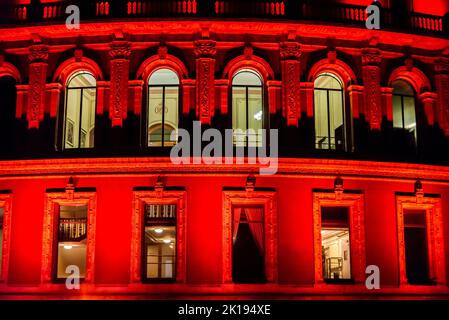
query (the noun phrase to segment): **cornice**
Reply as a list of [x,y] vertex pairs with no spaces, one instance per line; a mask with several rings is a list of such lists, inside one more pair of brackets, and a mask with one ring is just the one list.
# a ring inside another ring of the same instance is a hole
[[[255,164],[195,164],[187,164],[181,165],[171,163],[169,158],[141,157],[143,158],[93,158],[71,159],[24,160],[0,161],[0,180],[6,180],[13,178],[28,178],[38,176],[86,175],[91,176],[99,175],[160,174],[177,174],[181,175],[198,174],[224,174],[228,175],[253,173],[257,174],[262,166]],[[344,160],[322,159],[302,159],[284,158],[278,160],[278,168],[277,175],[295,175],[332,176],[336,175],[366,178],[378,178],[404,180],[414,180],[419,179],[438,182],[449,183],[449,167],[429,165],[384,162]]]

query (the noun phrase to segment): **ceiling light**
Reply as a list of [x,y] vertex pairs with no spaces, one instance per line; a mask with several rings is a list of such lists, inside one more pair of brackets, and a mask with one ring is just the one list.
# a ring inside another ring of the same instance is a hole
[[162,241],[166,244],[172,243],[171,242],[171,240],[169,239],[165,239]]
[[262,118],[262,111],[260,111],[255,114],[254,115],[254,119],[260,121]]
[[70,250],[74,247],[71,245],[64,245],[64,249],[66,250]]
[[154,228],[154,232],[158,234],[161,234],[163,231],[163,229],[159,228],[155,229]]

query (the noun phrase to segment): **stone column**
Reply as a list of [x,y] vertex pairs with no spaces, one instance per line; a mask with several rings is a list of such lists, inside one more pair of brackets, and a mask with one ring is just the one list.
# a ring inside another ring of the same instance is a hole
[[442,129],[446,136],[449,136],[449,108],[448,104],[449,98],[449,58],[441,58],[436,61],[435,66],[435,73],[436,71],[435,81],[436,89],[438,96],[436,111],[436,117],[440,127]]
[[431,126],[433,126],[435,122],[435,108],[438,97],[439,96],[435,93],[429,92],[425,92],[419,96],[419,99],[422,103],[427,120],[427,124]]
[[287,120],[287,126],[298,126],[298,121],[301,115],[300,102],[300,61],[301,53],[300,44],[296,42],[284,42],[280,44],[280,49],[282,72],[282,110],[283,115]]
[[48,58],[49,50],[46,45],[32,45],[29,50],[29,84],[28,103],[27,112],[28,128],[39,128],[39,123],[44,119],[44,115],[46,80],[48,64]]
[[381,88],[380,84],[381,78],[381,72],[380,68],[381,58],[380,50],[373,48],[367,48],[362,51],[362,74],[365,91],[364,98],[365,96],[365,113],[366,121],[370,123],[370,128],[376,130],[380,130],[382,120],[381,97]]
[[197,86],[196,91],[196,114],[202,124],[210,124],[214,113],[214,97],[215,93],[214,82],[215,65],[216,43],[212,40],[204,39],[202,40],[198,40],[194,42],[195,47],[194,49],[196,57],[196,82]]
[[122,126],[123,122],[127,115],[128,99],[129,58],[130,52],[130,44],[125,41],[115,41],[111,43],[111,49],[109,53],[111,58],[110,65],[111,74],[109,110],[109,116],[112,122],[112,127],[118,126]]

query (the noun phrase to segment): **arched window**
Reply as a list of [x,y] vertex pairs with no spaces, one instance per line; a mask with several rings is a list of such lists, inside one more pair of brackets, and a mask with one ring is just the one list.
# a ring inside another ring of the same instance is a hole
[[242,69],[235,74],[232,80],[232,120],[234,143],[237,146],[241,146],[257,147],[262,145],[262,136],[261,131],[264,126],[263,95],[263,86],[261,78],[255,71],[248,69]]
[[85,71],[82,71],[75,74],[68,80],[66,90],[66,96],[64,130],[64,146],[66,149],[75,148],[94,148],[94,140],[96,105],[96,80],[92,74]]
[[393,127],[397,129],[402,129],[410,134],[410,136],[416,144],[417,135],[416,124],[415,98],[415,94],[414,90],[411,85],[407,82],[403,80],[397,80],[393,82]]
[[343,86],[339,78],[332,74],[328,73],[324,73],[317,77],[314,84],[314,106],[315,128],[315,144],[317,149],[341,150],[345,150],[346,146],[345,112],[344,105],[344,93]]
[[160,69],[152,73],[148,81],[148,95],[147,124],[148,146],[174,146],[177,142],[178,119],[179,99],[179,77],[175,72],[169,69]]

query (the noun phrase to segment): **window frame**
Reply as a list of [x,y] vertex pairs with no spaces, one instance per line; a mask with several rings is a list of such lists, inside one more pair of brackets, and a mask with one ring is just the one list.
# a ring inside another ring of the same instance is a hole
[[[336,74],[331,72],[322,72],[314,79],[313,84],[313,97],[314,119],[317,114],[316,110],[315,91],[326,91],[327,113],[327,129],[328,135],[327,137],[329,142],[328,145],[330,147],[321,149],[317,148],[316,137],[316,127],[315,130],[315,140],[314,144],[315,150],[322,150],[338,152],[337,146],[335,141],[335,149],[331,149],[331,136],[330,111],[329,92],[340,92],[341,96],[343,129],[344,134],[343,141],[344,145],[343,147],[343,151],[349,150],[349,138],[348,131],[349,130],[347,123],[347,115],[345,93],[346,91],[343,82],[340,77]],[[334,78],[340,85],[342,89],[318,88],[315,85],[318,78],[322,77],[327,76]],[[316,121],[315,119],[314,124],[315,128]]]
[[0,274],[0,283],[6,282],[8,278],[9,264],[10,251],[11,235],[11,221],[12,201],[13,197],[11,191],[2,191],[0,194],[0,207],[4,209],[3,216],[3,241],[0,245],[2,246],[2,254],[0,257],[0,262],[2,266]]
[[223,193],[223,241],[222,245],[223,251],[223,284],[229,284],[233,283],[232,276],[232,237],[233,211],[234,207],[245,207],[258,206],[264,208],[264,223],[265,259],[265,273],[266,283],[276,283],[278,279],[277,249],[278,245],[277,232],[277,195],[276,191],[259,191],[255,190],[249,191],[225,191]]
[[[267,114],[267,109],[265,105],[265,86],[264,79],[260,73],[260,72],[254,69],[242,67],[235,71],[232,76],[230,82],[230,91],[231,111],[231,115],[230,119],[233,132],[233,138],[234,140],[234,131],[236,130],[233,125],[233,120],[234,98],[233,96],[234,88],[245,88],[245,98],[246,126],[246,130],[248,130],[249,124],[249,107],[248,88],[260,88],[261,92],[262,116],[262,129],[266,129],[268,127]],[[243,72],[248,72],[253,74],[259,78],[261,85],[234,85],[234,79],[238,74]],[[248,142],[248,138],[249,137],[245,136],[244,145],[245,148],[253,148],[258,146],[249,146]],[[238,147],[233,140],[233,148],[238,148]],[[268,142],[268,136],[267,138],[267,144]],[[257,138],[256,143],[257,145]]]
[[[178,111],[178,119],[177,130],[179,130],[180,111],[182,110],[182,94],[181,90],[182,86],[181,78],[178,73],[173,69],[167,66],[166,66],[155,69],[149,75],[146,80],[146,92],[144,122],[144,126],[145,130],[144,139],[145,139],[144,144],[145,148],[159,148],[172,147],[172,145],[165,145],[165,108],[166,110],[165,92],[166,88],[175,87],[178,89],[178,99],[177,103]],[[150,135],[149,128],[149,114],[150,88],[162,88],[162,131],[161,136],[162,138],[161,145],[155,146],[150,146],[148,141]],[[152,75],[156,72],[164,69],[172,72],[177,75],[178,80],[178,84],[150,84],[149,81]],[[176,142],[174,145],[177,145],[177,140]]]
[[185,257],[186,247],[185,225],[186,209],[186,190],[177,191],[171,190],[152,190],[135,190],[133,193],[133,204],[132,225],[131,246],[130,279],[131,283],[167,283],[164,279],[148,279],[143,276],[143,271],[144,255],[143,257],[144,230],[145,226],[144,219],[145,205],[175,204],[177,209],[176,214],[176,249],[175,276],[174,281],[170,280],[168,283],[184,283],[186,271]]
[[[81,135],[82,129],[81,122],[82,124],[83,104],[83,91],[86,89],[95,89],[95,111],[94,113],[96,118],[98,99],[98,81],[94,74],[86,70],[78,70],[72,73],[67,79],[68,79],[64,87],[64,113],[62,127],[62,150],[74,150],[93,149],[95,146],[95,137],[94,140],[94,147],[81,147]],[[67,104],[68,100],[69,90],[81,90],[81,96],[79,108],[80,111],[79,118],[80,123],[78,133],[78,147],[73,146],[72,148],[66,148],[66,144],[67,114],[68,106]],[[73,79],[82,74],[89,74],[94,78],[96,82],[96,86],[82,87],[77,87],[69,88],[69,84]],[[94,132],[95,134],[96,122],[95,118],[94,127]]]
[[438,196],[423,195],[422,197],[396,194],[396,205],[397,217],[398,239],[399,263],[399,274],[400,286],[423,286],[421,285],[414,285],[409,283],[406,274],[405,238],[404,225],[404,210],[418,210],[426,212],[427,251],[429,279],[436,285],[446,285],[445,259],[443,235],[442,204],[441,198]]
[[[345,192],[338,194],[333,190],[328,191],[313,191],[313,223],[314,245],[315,285],[333,285],[339,283],[335,281],[326,281],[323,276],[322,260],[321,217],[322,207],[345,207],[349,209],[350,254],[351,272],[351,282],[358,284],[364,283],[366,277],[365,273],[366,263],[365,238],[364,211],[364,193],[353,193]],[[341,283],[346,283],[350,281],[346,280]]]
[[43,232],[41,283],[58,283],[66,280],[57,278],[56,274],[57,258],[57,250],[58,236],[57,229],[59,221],[59,207],[64,206],[87,206],[87,229],[86,252],[86,268],[85,277],[81,280],[85,283],[92,283],[94,280],[94,266],[96,230],[96,192],[79,192],[67,189],[66,192],[47,192],[45,196],[45,206]]

